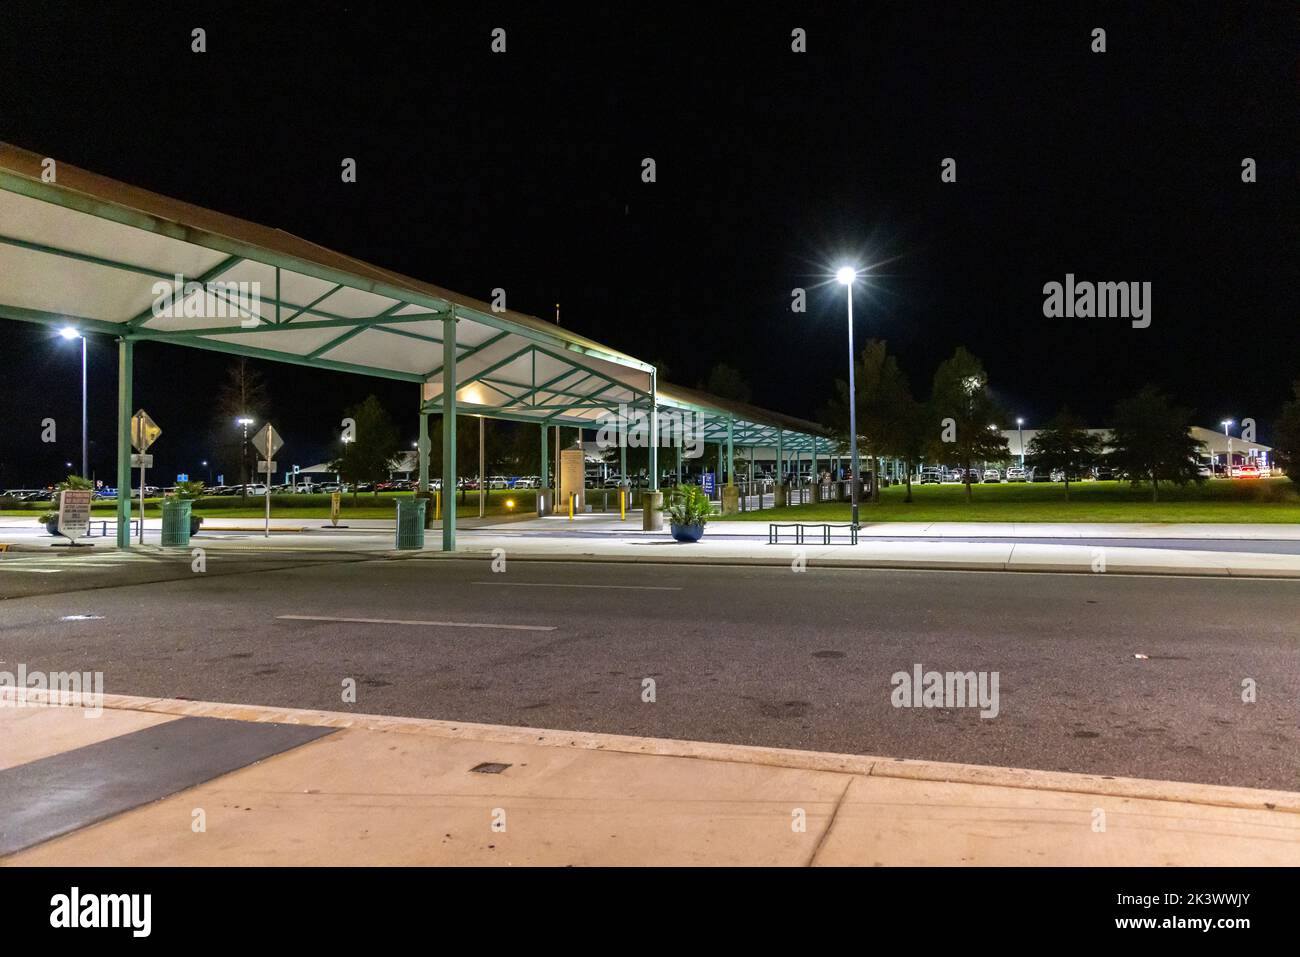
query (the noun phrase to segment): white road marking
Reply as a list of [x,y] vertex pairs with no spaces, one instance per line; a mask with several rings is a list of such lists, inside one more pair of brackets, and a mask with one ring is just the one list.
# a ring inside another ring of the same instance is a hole
[[323,622],[380,624],[411,626],[430,626],[533,631],[555,631],[557,626],[503,624],[426,620],[405,620],[297,615],[278,615],[277,620],[290,620]]
[[683,586],[660,586],[566,583],[499,581],[484,580],[482,581],[472,581],[471,584],[478,585],[502,585],[524,587],[580,588],[595,589],[659,590],[668,591],[681,591]]

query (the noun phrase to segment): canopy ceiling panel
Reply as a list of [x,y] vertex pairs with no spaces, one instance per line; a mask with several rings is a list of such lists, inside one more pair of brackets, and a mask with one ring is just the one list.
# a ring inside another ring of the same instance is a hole
[[[107,322],[122,322],[150,308],[154,300],[151,282],[140,275],[90,263],[74,261],[9,245],[0,245],[0,303],[52,315],[66,323],[69,318],[80,317]],[[39,282],[31,281],[34,276],[41,277]]]

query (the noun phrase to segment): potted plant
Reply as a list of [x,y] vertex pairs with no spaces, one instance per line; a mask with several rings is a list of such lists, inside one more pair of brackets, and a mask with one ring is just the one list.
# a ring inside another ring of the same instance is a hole
[[683,484],[664,491],[663,511],[669,516],[671,533],[674,539],[680,542],[697,542],[702,537],[704,529],[712,510],[712,504],[700,486],[689,484]]
[[[205,485],[202,481],[182,481],[177,483],[175,491],[166,497],[178,501],[195,501],[203,496]],[[197,534],[202,522],[202,518],[191,513],[190,518],[190,535]]]
[[68,475],[66,479],[55,487],[53,502],[55,503],[54,509],[46,512],[39,516],[38,521],[44,524],[50,535],[58,537],[58,505],[60,493],[66,489],[81,490],[93,490],[95,484],[90,480],[77,475]]

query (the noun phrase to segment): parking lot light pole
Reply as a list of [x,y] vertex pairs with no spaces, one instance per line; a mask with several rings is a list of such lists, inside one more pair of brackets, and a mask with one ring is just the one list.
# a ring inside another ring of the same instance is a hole
[[245,415],[237,418],[236,422],[243,428],[243,442],[241,454],[241,497],[246,498],[248,479],[248,427],[255,423],[251,417]]
[[1224,476],[1231,479],[1232,455],[1232,438],[1229,431],[1234,420],[1223,420],[1221,424],[1228,442],[1228,449],[1226,454]]
[[1023,472],[1025,464],[1025,455],[1023,439],[1023,417],[1017,417],[1016,421],[1018,432],[1018,436],[1020,456],[1020,466]]
[[82,401],[81,416],[81,443],[82,449],[80,474],[84,478],[89,478],[88,457],[87,389],[87,337],[72,326],[60,328],[60,334],[65,340],[80,339],[81,343]]
[[859,523],[859,489],[860,473],[856,431],[856,407],[853,332],[853,305],[852,288],[858,272],[852,267],[845,266],[836,271],[837,280],[847,288],[847,310],[849,369],[849,419],[851,467],[852,478],[850,486],[851,494],[851,523],[856,528]]

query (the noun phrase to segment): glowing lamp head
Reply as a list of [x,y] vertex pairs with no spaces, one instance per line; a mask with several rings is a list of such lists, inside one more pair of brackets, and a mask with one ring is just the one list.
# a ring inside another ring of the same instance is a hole
[[66,340],[71,340],[80,338],[80,333],[76,328],[69,326],[64,326],[59,331],[59,335]]
[[512,509],[515,507],[515,503],[513,499],[506,499],[505,504],[506,509]]
[[837,270],[836,277],[839,283],[847,286],[852,284],[856,280],[857,273],[855,269],[845,265]]

